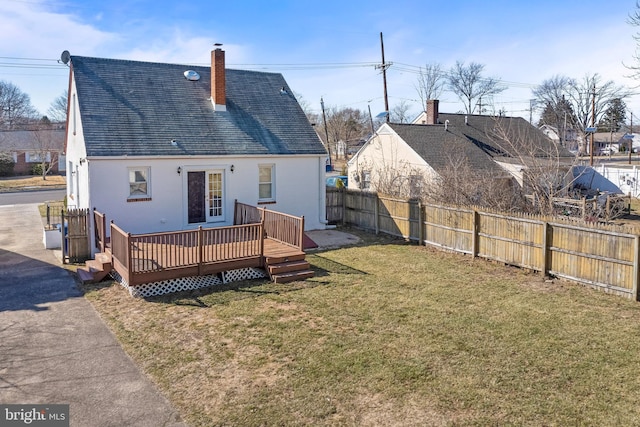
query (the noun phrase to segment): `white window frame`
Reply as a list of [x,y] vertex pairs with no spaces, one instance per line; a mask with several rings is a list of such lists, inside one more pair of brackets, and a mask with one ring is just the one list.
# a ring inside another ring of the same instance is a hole
[[[275,164],[258,164],[258,203],[264,203],[275,202],[276,198],[275,189]],[[269,184],[270,188],[270,192],[269,197],[261,197],[261,187]],[[261,181],[262,177],[261,171],[269,168],[270,174],[270,181]]]
[[[30,151],[32,152],[27,152],[26,155],[25,162],[28,163],[42,163],[42,152],[38,152]],[[49,163],[51,162],[51,152],[47,151],[48,152],[44,153],[44,158],[45,156],[44,162]]]
[[[131,167],[127,168],[128,192],[128,199],[132,199],[151,198],[151,187],[150,183],[151,173],[151,168],[148,166],[140,167]],[[146,192],[142,193],[132,194],[132,185],[136,185],[138,182],[132,182],[131,178],[133,173],[135,177],[136,172],[141,172],[145,179],[144,183],[146,184]]]
[[363,170],[362,173],[362,189],[365,190],[370,190],[371,188],[371,172],[367,170]]

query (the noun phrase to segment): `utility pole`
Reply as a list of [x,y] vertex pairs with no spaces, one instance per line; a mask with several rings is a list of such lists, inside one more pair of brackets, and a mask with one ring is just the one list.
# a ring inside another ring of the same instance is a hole
[[629,156],[628,163],[631,164],[631,160],[633,148],[633,112],[631,112],[630,119],[630,134],[631,138],[629,140]]
[[386,72],[387,68],[392,64],[390,63],[385,63],[384,49],[383,38],[383,34],[384,33],[380,32],[380,41],[381,45],[382,61],[381,65],[376,65],[376,68],[381,68],[383,76],[384,96],[385,107],[386,115],[386,122],[388,123],[390,120],[390,113],[388,101],[387,88]]
[[321,104],[323,119],[325,134],[326,141],[329,159],[329,165],[331,166],[332,165],[331,152],[328,131],[326,118],[325,111],[323,98],[321,96]]
[[373,122],[372,117],[371,111],[370,104],[368,104],[368,109],[370,121],[371,130],[372,136],[375,133],[374,126]]
[[529,108],[530,113],[530,117],[529,121],[531,125],[532,123],[532,119],[533,105],[535,101],[534,99],[530,99],[530,110]]
[[[595,102],[596,88],[595,84],[594,83],[592,90],[592,109],[591,124],[591,128],[595,128]],[[593,166],[594,158],[593,160],[594,138],[595,129],[594,130],[591,134],[590,143],[590,166]]]

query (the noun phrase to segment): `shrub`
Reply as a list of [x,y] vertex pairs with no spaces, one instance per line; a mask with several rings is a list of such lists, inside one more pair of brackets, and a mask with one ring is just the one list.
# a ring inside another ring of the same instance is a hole
[[14,168],[15,164],[13,158],[10,154],[5,152],[0,152],[0,176],[9,176],[13,175]]
[[[43,172],[42,164],[41,163],[37,163],[33,165],[32,164],[31,171],[32,175],[36,176],[42,176]],[[45,164],[45,168],[48,169],[48,164]]]

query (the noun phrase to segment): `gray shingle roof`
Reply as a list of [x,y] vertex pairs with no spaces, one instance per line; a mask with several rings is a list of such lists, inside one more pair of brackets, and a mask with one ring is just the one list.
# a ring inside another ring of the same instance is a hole
[[[210,98],[211,94],[210,67],[204,67],[72,56],[73,73],[78,93],[78,102],[88,156],[243,155],[310,154],[327,154],[325,149],[281,74],[226,69],[226,111],[214,111]],[[187,80],[182,73],[188,70],[196,70],[202,77],[197,81]],[[280,94],[283,86],[288,94]],[[172,146],[171,140],[178,143]]]
[[503,174],[502,170],[490,157],[485,154],[481,148],[473,144],[458,130],[450,125],[446,131],[444,125],[390,124],[391,128],[418,154],[432,167],[440,174],[462,158],[473,170],[497,174]]
[[[441,114],[437,117],[440,124],[432,125],[406,124],[390,124],[394,131],[437,172],[441,172],[459,159],[464,159],[473,170],[501,174],[505,173],[493,160],[509,163],[520,162],[530,155],[537,157],[547,157],[552,153],[568,160],[574,159],[574,155],[556,144],[522,118],[467,115],[466,124],[464,114]],[[496,132],[497,125],[503,128],[508,136],[510,143],[501,140]],[[447,123],[445,131],[445,120]]]
[[47,150],[53,150],[62,151],[64,148],[64,143],[65,133],[64,129],[36,129],[32,130],[22,130],[0,131],[0,151],[12,151]]

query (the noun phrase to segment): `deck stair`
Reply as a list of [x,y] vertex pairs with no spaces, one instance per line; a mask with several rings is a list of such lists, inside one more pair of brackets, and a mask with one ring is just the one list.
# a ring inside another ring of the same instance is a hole
[[85,266],[78,268],[77,273],[83,283],[98,283],[107,277],[111,271],[112,267],[112,259],[110,254],[102,252],[96,254],[94,259],[86,261]]
[[297,254],[284,256],[273,256],[265,258],[265,268],[268,273],[271,280],[275,283],[284,283],[301,280],[305,280],[314,276],[314,272],[310,268],[309,262],[305,260],[305,252],[301,252]]

